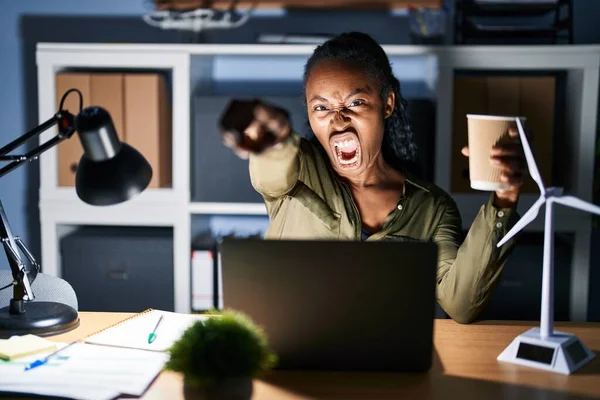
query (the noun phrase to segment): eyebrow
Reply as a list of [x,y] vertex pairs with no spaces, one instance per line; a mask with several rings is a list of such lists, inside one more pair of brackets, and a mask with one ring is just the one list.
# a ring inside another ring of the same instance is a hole
[[[365,94],[370,92],[368,88],[357,88],[345,97],[344,101],[348,100],[351,97],[356,96],[354,95],[365,93]],[[328,100],[322,96],[316,95],[310,99],[309,103],[315,101],[315,100],[327,102]]]

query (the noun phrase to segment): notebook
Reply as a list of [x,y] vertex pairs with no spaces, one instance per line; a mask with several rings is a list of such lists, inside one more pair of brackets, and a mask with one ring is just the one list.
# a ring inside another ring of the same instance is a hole
[[[208,316],[204,315],[184,314],[152,309],[148,309],[114,325],[88,336],[84,342],[91,344],[112,346],[163,352],[167,350],[183,335],[184,331],[198,321],[206,320]],[[163,318],[155,332],[156,337],[150,344],[148,340],[149,336],[154,330],[161,316]]]
[[51,351],[55,350],[57,345],[53,342],[35,335],[27,334],[29,335],[17,336],[7,340],[0,341],[0,359],[5,360],[14,360],[14,359],[46,351]]

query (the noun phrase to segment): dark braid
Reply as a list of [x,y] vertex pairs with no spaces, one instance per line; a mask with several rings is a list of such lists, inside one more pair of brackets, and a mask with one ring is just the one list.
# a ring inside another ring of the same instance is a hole
[[[388,58],[382,47],[368,35],[360,32],[352,32],[342,34],[329,40],[317,47],[305,65],[304,78],[304,89],[306,93],[306,83],[311,70],[315,65],[324,60],[347,61],[357,62],[361,64],[368,75],[381,85],[381,98],[385,105],[389,91],[393,90],[395,94],[395,107],[390,117],[386,119],[382,147],[382,154],[387,163],[397,169],[413,169],[417,156],[417,148],[414,138],[411,121],[407,111],[407,101],[401,96],[400,84],[394,75]],[[309,132],[314,137],[309,125]]]

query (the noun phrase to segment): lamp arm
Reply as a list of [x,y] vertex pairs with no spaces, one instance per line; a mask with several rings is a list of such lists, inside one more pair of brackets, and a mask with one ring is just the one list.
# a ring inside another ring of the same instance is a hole
[[[34,296],[30,286],[33,280],[29,278],[30,273],[25,269],[25,265],[19,255],[10,244],[10,237],[2,240],[3,245],[13,272],[13,280],[18,283],[23,282],[23,288],[16,284],[14,287],[15,292],[14,299],[33,300]],[[39,267],[36,261],[36,266],[34,274],[37,275]],[[16,238],[13,238],[16,242]]]
[[[0,238],[9,262],[10,267],[12,272],[13,278],[16,283],[13,287],[13,299],[11,299],[10,310],[11,313],[22,313],[23,307],[23,301],[33,300],[34,296],[30,285],[37,274],[39,270],[39,265],[34,261],[34,268],[31,272],[31,276],[20,256],[18,250],[17,243],[21,246],[26,248],[20,239],[16,239],[13,235],[2,204],[0,201]],[[25,253],[28,258],[33,258],[28,250]]]
[[[13,275],[14,280],[18,282],[20,278],[23,279],[23,273],[25,273],[29,281],[24,283],[26,287],[24,293],[29,299],[33,300],[35,296],[27,288],[36,278],[38,273],[41,271],[41,267],[31,252],[24,243],[19,236],[12,236],[5,214],[4,217],[0,223],[2,226],[0,229],[4,248],[10,263],[16,266],[12,269],[15,271],[20,271],[17,277]],[[20,251],[25,255],[31,267],[27,270],[19,253],[13,244],[14,242]],[[0,207],[2,207],[1,201],[0,203]]]
[[[20,146],[30,139],[40,134],[60,121],[58,137],[66,136],[66,138],[72,137],[73,132],[68,132],[69,128],[73,128],[74,124],[74,116],[64,109],[65,100],[70,93],[77,93],[79,97],[79,112],[81,112],[83,105],[83,97],[81,93],[78,89],[73,88],[65,92],[61,99],[58,112],[50,119],[11,142],[0,149],[0,161],[7,161],[18,160],[24,157],[28,157],[27,155],[23,156],[7,156],[7,154]],[[46,150],[43,150],[35,155],[37,155]]]
[[33,255],[24,243],[19,236],[15,236],[14,239],[19,248],[27,258],[34,268],[34,270],[29,272],[30,278],[33,274],[33,280],[39,271],[40,272],[41,268],[40,266]]
[[[20,166],[32,159],[36,158],[41,154],[64,140],[69,138],[75,133],[74,122],[74,116],[66,110],[61,110],[51,118],[35,128],[16,139],[0,149],[0,161],[12,161],[0,169],[0,178]],[[56,136],[43,143],[34,149],[22,155],[9,155],[7,154],[17,148],[32,138],[38,136],[42,133],[57,124],[59,131]]]
[[[38,157],[39,155],[63,141],[69,138],[75,133],[74,122],[74,116],[66,110],[61,110],[51,118],[0,149],[0,161],[9,161],[11,162],[0,169],[0,178],[27,162]],[[11,314],[21,314],[25,311],[23,301],[30,301],[35,298],[31,286],[40,270],[40,266],[36,261],[32,254],[19,237],[13,236],[7,217],[1,202],[0,203],[0,240],[4,248],[12,273],[15,284],[13,286],[13,296],[11,300],[9,310]],[[12,155],[8,154],[29,140],[39,135],[58,123],[58,134],[25,154],[19,155]],[[25,255],[31,266],[28,270],[20,255],[19,250]]]
[[[81,92],[76,89],[71,89],[62,96],[58,112],[48,120],[4,146],[0,150],[0,162],[10,162],[0,169],[0,178],[27,162],[36,158],[41,154],[72,136],[75,132],[75,117],[63,108],[66,97],[73,92],[79,94],[79,108],[81,112],[83,101]],[[35,298],[31,286],[40,270],[40,266],[36,261],[32,254],[19,237],[13,236],[3,205],[0,200],[0,241],[5,251],[13,277],[13,296],[11,300],[9,310],[10,314],[21,314],[25,313],[24,301],[30,301]],[[11,156],[10,152],[16,149],[28,141],[54,126],[58,124],[58,134],[25,154]],[[28,269],[22,259],[19,250],[25,255],[31,267]]]

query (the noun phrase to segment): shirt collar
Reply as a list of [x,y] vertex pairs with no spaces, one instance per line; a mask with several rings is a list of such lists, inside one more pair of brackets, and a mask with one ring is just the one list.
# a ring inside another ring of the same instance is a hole
[[428,188],[426,183],[417,178],[410,172],[405,169],[404,168],[402,172],[403,172],[405,176],[405,182],[410,185],[430,193],[430,189]]

